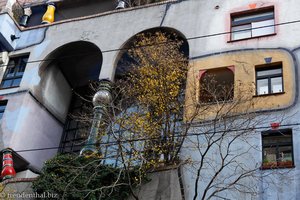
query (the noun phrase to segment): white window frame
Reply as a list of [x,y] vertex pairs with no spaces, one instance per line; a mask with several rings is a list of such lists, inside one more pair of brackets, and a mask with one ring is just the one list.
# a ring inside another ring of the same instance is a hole
[[275,22],[274,7],[268,7],[270,8],[265,8],[253,11],[246,12],[242,13],[237,13],[231,14],[231,41],[233,41],[252,38],[264,36],[271,35],[275,34]]
[[[273,63],[266,65],[261,66],[263,67],[257,66],[256,67],[256,95],[260,96],[261,95],[266,95],[279,93],[283,93],[284,91],[283,69],[282,63],[283,62],[276,62],[278,63]],[[264,87],[260,86],[259,82],[261,82],[262,81],[266,82]],[[280,79],[280,84],[276,83],[276,81],[274,84],[274,80],[277,80]]]

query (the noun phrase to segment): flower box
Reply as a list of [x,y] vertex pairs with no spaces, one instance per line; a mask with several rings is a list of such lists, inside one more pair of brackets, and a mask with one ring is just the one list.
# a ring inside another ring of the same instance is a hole
[[282,168],[287,168],[294,167],[293,161],[279,161],[277,162],[266,162],[262,163],[261,169],[267,169]]

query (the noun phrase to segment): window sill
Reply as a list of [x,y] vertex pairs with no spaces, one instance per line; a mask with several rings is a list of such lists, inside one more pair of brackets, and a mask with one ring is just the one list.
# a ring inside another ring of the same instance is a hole
[[227,41],[227,43],[231,43],[236,42],[247,40],[253,39],[257,39],[263,37],[271,36],[275,36],[276,34],[277,33],[273,33],[271,34],[265,35],[253,37],[239,39],[235,40],[231,40]]
[[11,86],[13,87],[0,88],[0,90],[3,90],[17,88],[21,86]]
[[260,167],[260,170],[271,170],[282,169],[295,168],[295,165],[293,164],[289,165],[264,165]]
[[253,95],[253,97],[259,97],[272,96],[281,95],[286,93],[284,92],[280,92],[276,93],[265,94],[257,95]]

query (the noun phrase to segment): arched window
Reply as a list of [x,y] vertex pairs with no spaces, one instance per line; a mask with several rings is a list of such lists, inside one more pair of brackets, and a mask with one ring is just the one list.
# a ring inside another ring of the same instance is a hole
[[200,79],[200,102],[203,103],[212,103],[220,101],[227,101],[233,99],[234,93],[234,77],[233,68],[227,67],[229,68],[224,68],[210,69],[203,72],[202,73]]

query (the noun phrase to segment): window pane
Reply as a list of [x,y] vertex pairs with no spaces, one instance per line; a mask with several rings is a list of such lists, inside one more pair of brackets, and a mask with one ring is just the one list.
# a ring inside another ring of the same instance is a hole
[[87,127],[81,129],[77,129],[77,133],[76,138],[83,138],[81,139],[85,138],[88,138],[89,134],[89,126],[85,126]]
[[22,65],[26,65],[28,61],[28,58],[30,57],[26,56],[24,57],[23,57],[21,61]]
[[77,128],[77,121],[73,120],[71,121],[70,121],[68,129],[73,129]]
[[71,151],[72,149],[72,142],[68,142],[64,144],[64,152],[73,152]]
[[282,77],[275,77],[277,78],[272,78],[271,81],[271,92],[274,93],[283,92],[282,81]]
[[6,88],[11,87],[12,83],[12,80],[7,80],[3,81],[1,86],[2,88]]
[[106,152],[104,160],[105,158],[105,164],[112,165],[116,165],[118,157],[118,147],[114,146],[115,145],[110,145],[109,147],[108,145]]
[[280,130],[276,131],[267,133],[263,133],[262,137],[263,149],[263,167],[271,168],[274,167],[292,167],[293,165],[293,151],[292,134],[291,130]]
[[240,26],[232,27],[232,40],[236,40],[246,38],[250,38],[251,36],[251,24],[247,24],[249,25],[244,25]]
[[233,86],[234,88],[234,75],[232,71],[230,69],[226,68],[217,68],[215,69],[211,69],[206,71],[206,72],[202,77],[200,81],[200,101],[203,103],[213,103],[217,101],[227,101],[232,99],[234,95]]
[[21,81],[21,78],[16,78],[18,79],[14,79],[13,82],[12,86],[19,86]]
[[[271,34],[275,33],[275,27],[273,26],[275,22],[274,23],[274,19],[270,20],[269,20],[257,22],[253,22],[252,25],[252,37],[260,36],[265,35]],[[266,26],[268,27],[265,27]]]
[[290,146],[286,146],[282,147],[279,147],[279,161],[292,161],[292,147]]
[[279,145],[289,143],[290,145],[291,141],[291,135],[287,134],[289,135],[273,136],[265,136],[263,139],[264,146],[265,145]]
[[266,163],[271,162],[275,162],[277,161],[276,156],[276,148],[274,147],[270,148],[264,148],[263,155],[263,162]]
[[4,77],[5,78],[13,77],[14,76],[14,72],[15,68],[14,67],[10,67],[6,69],[6,73]]
[[70,131],[66,132],[67,136],[66,135],[66,140],[69,141],[73,140],[75,136],[76,132],[77,131]]
[[115,166],[117,161],[117,155],[113,155],[111,156],[110,156],[104,160],[104,161],[106,165],[110,165]]
[[25,70],[25,65],[21,65],[17,67],[16,68],[16,76],[22,76]]
[[282,73],[282,68],[278,68],[278,69],[263,70],[259,70],[257,71],[257,75],[258,77],[263,76],[271,75],[280,74]]
[[2,118],[7,104],[7,101],[0,101],[0,121]]
[[[6,69],[4,77],[2,82],[1,85],[2,88],[6,88],[14,86],[19,86],[23,75],[28,57],[28,56],[19,57],[10,59],[9,63],[9,67]],[[9,79],[11,80],[6,80]]]
[[[81,149],[84,145],[88,137],[90,129],[90,121],[88,120],[82,119],[79,117],[81,113],[85,113],[90,112],[89,107],[90,106],[82,106],[87,102],[85,102],[80,98],[90,99],[89,93],[90,89],[88,86],[84,86],[76,89],[77,94],[73,94],[69,110],[67,119],[65,123],[64,130],[63,135],[64,133],[64,137],[62,137],[62,143],[66,142],[66,140],[71,141],[74,145],[78,145],[80,146],[75,146],[70,150],[77,153],[79,153],[80,148]],[[63,148],[59,151],[63,152],[65,151]]]
[[0,112],[5,110],[6,106],[7,105],[0,105]]
[[85,143],[86,142],[81,141],[77,141],[73,143],[73,147],[72,151],[75,152],[80,152],[80,151],[83,147]]
[[273,11],[271,11],[267,12],[261,13],[249,15],[246,16],[234,17],[232,21],[235,22],[243,21],[248,20],[252,20],[256,18],[269,17],[273,17],[274,13]]
[[257,94],[259,95],[263,94],[267,94],[269,93],[268,90],[268,79],[260,79],[262,80],[257,80]]

